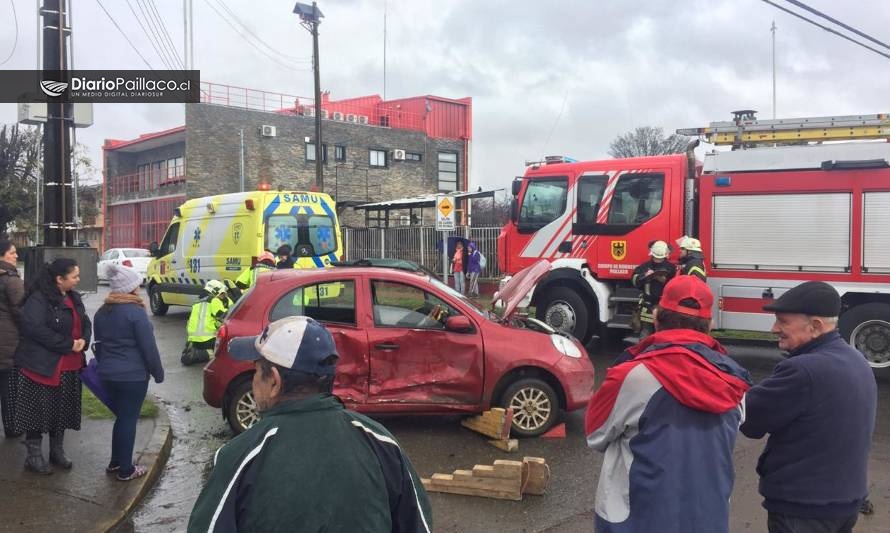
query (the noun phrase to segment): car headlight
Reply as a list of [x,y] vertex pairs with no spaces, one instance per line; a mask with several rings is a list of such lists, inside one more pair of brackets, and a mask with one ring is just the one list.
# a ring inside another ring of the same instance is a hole
[[580,359],[582,356],[582,352],[572,340],[562,335],[553,334],[550,337],[555,348],[561,353],[569,357]]

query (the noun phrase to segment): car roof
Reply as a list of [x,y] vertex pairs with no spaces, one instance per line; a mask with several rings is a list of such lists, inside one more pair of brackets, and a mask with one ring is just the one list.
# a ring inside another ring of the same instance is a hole
[[372,277],[376,275],[385,274],[389,276],[397,276],[409,279],[429,280],[429,275],[422,271],[412,271],[400,268],[359,266],[334,266],[322,269],[289,269],[275,270],[271,276],[260,276],[258,280],[262,278],[272,282],[286,280],[303,278],[309,280],[316,278],[335,278],[343,275]]

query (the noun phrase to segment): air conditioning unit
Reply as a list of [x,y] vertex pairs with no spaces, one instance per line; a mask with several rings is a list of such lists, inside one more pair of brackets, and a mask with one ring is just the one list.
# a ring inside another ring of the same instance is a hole
[[345,118],[346,122],[355,123],[357,122],[357,115],[353,114],[346,114]]
[[261,125],[261,135],[264,137],[276,137],[277,132],[275,126],[267,125]]
[[342,112],[336,112],[336,110],[333,114],[333,120],[342,121],[344,118],[344,116]]
[[369,122],[369,117],[364,115],[359,115],[358,118],[358,123],[360,124],[367,125]]
[[327,110],[323,109],[321,111],[321,118],[324,119],[328,119],[329,117],[329,113]]
[[315,115],[315,107],[313,106],[304,106],[303,109],[303,116],[312,117],[316,116]]
[[393,159],[396,160],[405,160],[406,156],[406,151],[402,149],[394,149],[393,152]]

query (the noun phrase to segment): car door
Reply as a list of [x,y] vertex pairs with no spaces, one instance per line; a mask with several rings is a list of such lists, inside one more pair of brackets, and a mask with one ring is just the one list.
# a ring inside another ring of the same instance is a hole
[[107,251],[102,257],[97,267],[97,275],[99,279],[108,280],[108,265],[115,263],[119,256],[120,252],[118,249],[113,249]]
[[443,404],[474,405],[481,401],[483,386],[483,358],[482,339],[477,327],[462,333],[445,330],[445,321],[449,317],[463,314],[432,289],[406,283],[382,280],[371,280],[370,290],[373,320],[373,327],[368,328],[370,359],[369,403]]
[[339,356],[334,387],[336,394],[346,403],[364,403],[368,395],[368,378],[369,366],[367,338],[365,330],[359,327],[356,298],[359,279],[349,277],[326,281],[300,285],[285,292],[273,305],[266,323],[270,323],[288,316],[308,316],[324,324],[333,337],[337,347]]

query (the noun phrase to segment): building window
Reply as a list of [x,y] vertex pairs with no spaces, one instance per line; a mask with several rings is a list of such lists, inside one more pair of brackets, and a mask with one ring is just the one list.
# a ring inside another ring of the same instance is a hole
[[179,181],[185,177],[184,166],[184,157],[178,157],[176,158],[168,159],[166,162],[166,182],[174,182]]
[[[137,165],[137,171],[139,186],[139,190],[149,190],[153,189],[156,185],[156,183],[153,183],[151,179],[150,168],[150,164]],[[114,191],[117,193],[126,192],[124,191]]]
[[438,190],[441,192],[452,192],[458,190],[457,183],[457,153],[451,152],[438,152]]
[[406,161],[413,161],[418,162],[422,161],[422,155],[419,153],[406,152],[406,153],[405,157]]
[[339,145],[335,145],[335,161],[340,162],[346,162],[346,146]]
[[387,154],[385,150],[380,150],[372,149],[368,151],[370,156],[369,163],[369,167],[387,167]]
[[[306,161],[316,161],[316,148],[314,143],[306,143]],[[325,164],[327,161],[327,144],[322,144],[322,160]]]

